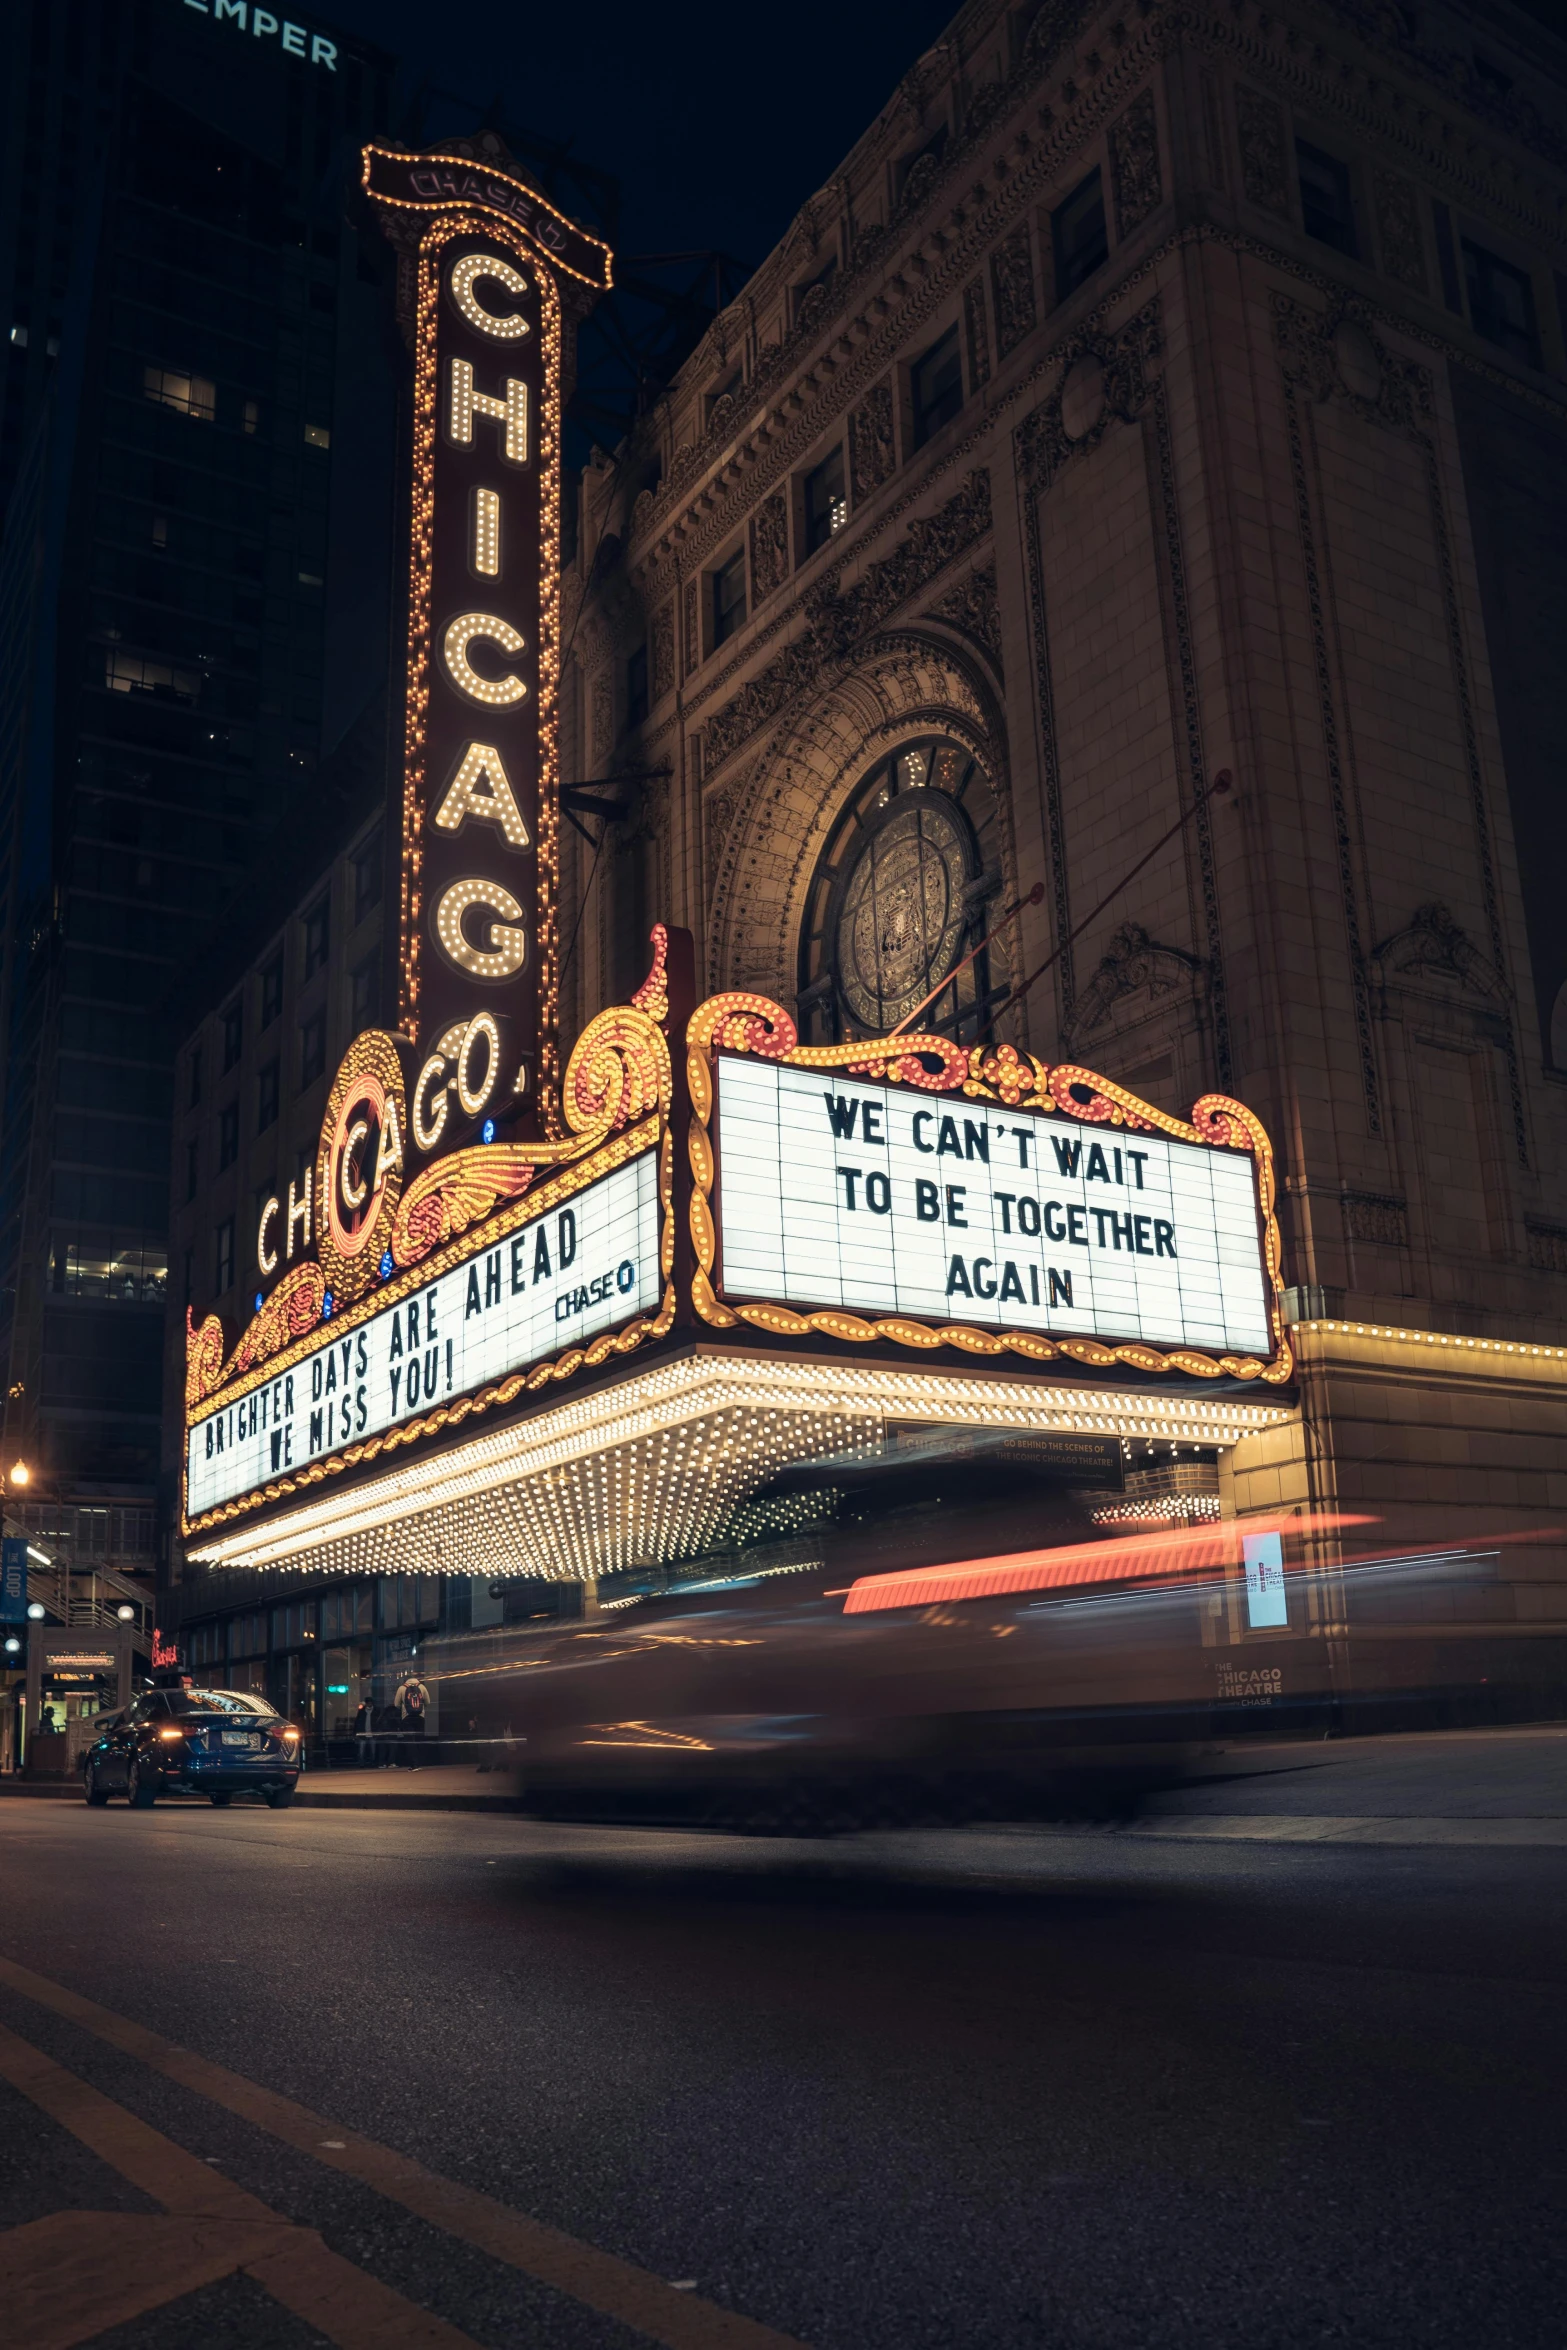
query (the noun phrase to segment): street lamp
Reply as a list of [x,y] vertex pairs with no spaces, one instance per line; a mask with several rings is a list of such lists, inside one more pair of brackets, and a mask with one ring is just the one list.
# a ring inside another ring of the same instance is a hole
[[12,1466],[9,1472],[9,1479],[12,1485],[18,1488],[25,1488],[30,1481],[31,1472],[25,1461],[17,1460]]
[[134,1621],[136,1613],[134,1606],[127,1604],[121,1604],[116,1611],[118,1620],[123,1623],[128,1623]]
[[42,1622],[46,1614],[46,1609],[42,1603],[35,1601],[29,1604],[27,1611],[29,1619]]
[[9,1655],[20,1653],[21,1643],[19,1638],[13,1636],[7,1638],[4,1642],[4,1652]]

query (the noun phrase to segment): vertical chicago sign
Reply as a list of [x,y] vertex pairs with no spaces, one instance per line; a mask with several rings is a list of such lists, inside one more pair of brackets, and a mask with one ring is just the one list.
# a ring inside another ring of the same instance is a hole
[[444,1149],[481,1119],[527,1132],[554,1125],[557,1068],[557,740],[561,374],[564,337],[575,311],[611,280],[609,250],[555,212],[523,181],[459,155],[412,154],[371,146],[364,151],[364,184],[411,273],[415,369],[405,757],[402,799],[398,1027],[419,1046],[410,1105],[413,1143],[425,1154]]

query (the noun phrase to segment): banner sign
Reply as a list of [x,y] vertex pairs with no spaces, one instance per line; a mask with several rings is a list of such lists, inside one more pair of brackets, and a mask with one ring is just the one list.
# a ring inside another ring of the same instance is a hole
[[1289,1622],[1283,1563],[1281,1535],[1275,1531],[1243,1536],[1243,1555],[1247,1600],[1248,1628],[1257,1629],[1284,1627]]
[[656,1307],[660,1292],[657,1154],[647,1151],[577,1193],[572,1200],[339,1333],[328,1325],[310,1347],[230,1402],[191,1421],[187,1433],[187,1514],[190,1518],[396,1425]]
[[1253,1159],[1149,1132],[1096,1129],[1018,1109],[847,1080],[840,1074],[721,1053],[717,1062],[718,1224],[721,1296],[993,1329],[1063,1333],[1263,1358],[1273,1347]]
[[0,1622],[21,1624],[27,1620],[28,1576],[28,1545],[25,1537],[5,1537],[0,1545]]

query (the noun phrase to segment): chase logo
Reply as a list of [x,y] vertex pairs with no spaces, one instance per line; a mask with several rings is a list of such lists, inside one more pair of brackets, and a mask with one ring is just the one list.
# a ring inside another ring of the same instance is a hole
[[250,38],[277,40],[285,53],[336,72],[338,44],[261,6],[250,5],[250,0],[183,0],[186,7],[220,22],[227,21],[234,29]]

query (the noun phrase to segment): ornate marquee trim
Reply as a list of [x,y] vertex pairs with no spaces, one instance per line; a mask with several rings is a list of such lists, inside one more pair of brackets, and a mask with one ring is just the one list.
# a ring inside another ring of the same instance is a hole
[[[660,1022],[668,1017],[666,930],[653,929],[653,969],[629,1005],[607,1008],[585,1027],[568,1061],[561,1106],[572,1134],[563,1141],[476,1146],[432,1161],[403,1192],[375,1284],[338,1311],[321,1263],[308,1257],[286,1273],[245,1328],[226,1362],[222,1320],[211,1314],[198,1327],[186,1309],[186,1426],[270,1381],[310,1353],[326,1321],[346,1332],[652,1149],[658,1150],[662,1300],[658,1311],[545,1360],[184,1523],[186,1534],[201,1531],[484,1410],[627,1353],[671,1328],[676,1308],[671,1060]],[[351,1047],[342,1070],[381,1065],[403,1040],[367,1031]]]
[[[1222,1093],[1201,1096],[1186,1122],[1149,1104],[1114,1082],[1074,1063],[1047,1064],[1006,1044],[966,1049],[939,1035],[909,1035],[817,1047],[800,1047],[795,1023],[783,1006],[755,993],[733,990],[700,1004],[687,1027],[687,1080],[692,1109],[686,1142],[693,1179],[688,1225],[695,1258],[691,1296],[698,1315],[715,1330],[745,1325],[780,1336],[820,1335],[859,1344],[883,1340],[927,1350],[948,1346],[979,1355],[1017,1354],[1038,1362],[1068,1358],[1095,1368],[1236,1378],[1281,1385],[1293,1376],[1294,1358],[1283,1316],[1276,1178],[1270,1140],[1251,1110]],[[715,1058],[722,1051],[754,1054],[792,1067],[838,1069],[852,1075],[1134,1130],[1157,1131],[1179,1141],[1248,1152],[1256,1163],[1273,1353],[1267,1360],[1183,1348],[1163,1350],[1136,1343],[1108,1344],[1088,1336],[1055,1338],[1024,1331],[995,1332],[961,1324],[928,1324],[903,1317],[867,1318],[837,1309],[800,1313],[770,1302],[728,1301],[713,1284],[718,1239],[713,1200],[717,1169],[711,1133]]]

